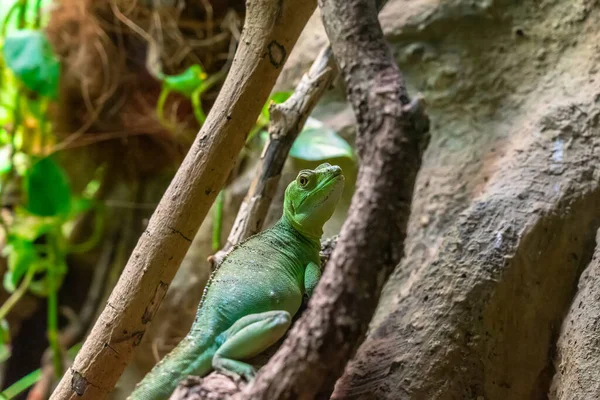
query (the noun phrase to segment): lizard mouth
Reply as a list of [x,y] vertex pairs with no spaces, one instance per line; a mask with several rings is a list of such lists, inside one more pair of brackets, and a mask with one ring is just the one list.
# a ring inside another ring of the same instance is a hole
[[335,170],[329,178],[324,181],[319,186],[318,190],[319,190],[329,185],[332,181],[337,180],[340,176],[343,180],[343,176],[341,170]]
[[334,171],[327,179],[320,183],[311,195],[307,197],[302,200],[298,207],[301,207],[307,199],[312,198],[320,193],[325,192],[330,192],[314,205],[315,209],[327,202],[335,190],[336,184],[338,182],[343,182],[345,178],[342,173],[341,169],[339,169]]

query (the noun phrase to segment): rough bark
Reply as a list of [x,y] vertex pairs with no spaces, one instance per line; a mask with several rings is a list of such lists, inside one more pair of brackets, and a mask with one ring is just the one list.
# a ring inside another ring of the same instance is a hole
[[432,262],[413,268],[407,286],[388,287],[389,298],[384,315],[376,323],[342,378],[338,381],[333,398],[400,399],[452,399],[456,398],[515,399],[541,398],[546,395],[553,372],[551,361],[556,335],[581,267],[589,260],[594,234],[600,224],[599,152],[600,138],[598,134],[600,109],[593,98],[588,101],[540,111],[535,124],[528,124],[503,148],[503,156],[495,161],[497,168],[480,190],[476,200],[459,217],[456,225],[447,232]]
[[552,384],[549,398],[559,400],[575,400],[596,399],[600,398],[600,378],[598,372],[600,368],[600,343],[598,339],[598,325],[600,321],[600,251],[600,230],[596,235],[596,247],[593,258],[579,280],[578,291],[572,302],[559,335],[555,360],[555,373]]
[[377,10],[374,1],[352,1],[333,0],[320,2],[334,55],[346,84],[348,100],[352,105],[358,120],[358,134],[356,145],[360,164],[356,190],[346,221],[340,234],[340,238],[307,310],[293,328],[281,347],[252,383],[233,398],[265,399],[302,398],[307,399],[327,395],[365,333],[381,289],[388,275],[401,257],[402,249],[393,245],[404,240],[415,178],[420,164],[421,154],[428,139],[428,122],[417,103],[409,103],[403,80],[381,31],[377,18]]
[[242,380],[235,381],[223,374],[212,373],[204,378],[194,377],[190,377],[181,383],[170,398],[170,400],[221,400],[228,399],[233,395],[243,389],[246,385]]
[[[395,27],[388,30],[395,38],[401,69],[409,71],[409,81],[423,91],[432,117],[432,139],[419,174],[406,245],[407,256],[388,281],[366,339],[336,390],[337,398],[450,399],[456,398],[529,399],[547,395],[557,332],[574,291],[579,270],[586,262],[596,229],[599,198],[597,189],[598,85],[597,53],[599,10],[590,1],[558,2],[487,3],[481,9],[469,9],[470,2],[399,1],[387,18],[398,17]],[[515,243],[500,251],[501,256],[494,261],[490,248],[508,227],[517,235]],[[512,260],[505,265],[500,259]]]
[[249,131],[269,94],[285,60],[316,4],[312,1],[281,2],[274,0],[248,2],[245,27],[230,73],[203,127],[149,222],[108,302],[72,366],[65,374],[51,398],[56,399],[92,398],[101,400],[111,391],[123,370],[130,360],[134,349],[140,342],[191,242],[215,197],[229,173]]

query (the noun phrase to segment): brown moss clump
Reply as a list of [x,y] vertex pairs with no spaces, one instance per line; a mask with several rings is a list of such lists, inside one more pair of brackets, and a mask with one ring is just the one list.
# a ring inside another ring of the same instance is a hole
[[[186,2],[179,0],[152,1],[148,0],[56,0],[47,29],[47,34],[62,63],[61,92],[55,120],[56,133],[59,141],[57,150],[71,149],[81,156],[81,150],[97,164],[108,163],[117,166],[124,176],[134,178],[155,173],[178,162],[184,155],[199,127],[189,99],[175,93],[170,94],[163,110],[168,127],[158,121],[156,106],[161,89],[161,83],[150,70],[158,65],[165,74],[179,74],[192,64],[201,64],[209,76],[228,68],[237,40],[243,12],[243,1],[209,0]],[[209,109],[219,89],[218,84],[202,96],[204,111]]]

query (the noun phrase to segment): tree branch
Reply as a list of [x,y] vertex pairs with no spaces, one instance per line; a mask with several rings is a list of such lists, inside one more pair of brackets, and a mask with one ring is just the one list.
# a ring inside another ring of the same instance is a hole
[[247,135],[270,92],[286,58],[315,7],[315,1],[248,0],[245,27],[229,75],[204,125],[149,222],[108,302],[72,366],[63,377],[51,399],[103,399],[111,391],[124,369],[130,361],[135,347],[139,344],[191,242],[212,203],[232,168]]
[[326,398],[331,393],[335,381],[363,338],[379,297],[382,286],[402,255],[414,183],[424,148],[428,140],[428,121],[418,102],[409,103],[402,76],[386,43],[378,22],[375,2],[367,0],[319,0],[325,26],[336,59],[346,83],[348,100],[352,105],[358,121],[357,149],[360,160],[357,188],[337,245],[307,310],[292,330],[282,346],[253,382],[233,398],[251,399]]
[[306,120],[325,91],[331,84],[335,75],[331,66],[332,62],[331,49],[327,46],[320,53],[307,73],[302,78],[291,97],[282,104],[272,104],[270,108],[271,120],[269,124],[269,139],[265,146],[254,178],[247,195],[241,205],[233,226],[224,247],[209,259],[212,265],[217,265],[234,246],[249,237],[261,231],[272,200],[276,192],[283,167],[293,143],[303,128]]

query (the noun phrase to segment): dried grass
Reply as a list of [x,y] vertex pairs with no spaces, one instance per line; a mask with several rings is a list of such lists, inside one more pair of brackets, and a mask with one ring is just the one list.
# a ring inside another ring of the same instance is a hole
[[[200,64],[210,74],[229,68],[239,33],[241,16],[223,2],[167,0],[161,2],[145,0],[57,0],[51,14],[47,34],[62,63],[61,94],[58,109],[54,119],[59,142],[54,151],[77,149],[93,153],[98,162],[124,162],[126,172],[135,176],[151,173],[178,162],[185,153],[198,129],[189,100],[176,94],[171,94],[165,106],[165,115],[174,125],[168,129],[157,120],[155,109],[161,86],[149,67],[159,65],[165,74],[177,74],[194,64]],[[207,111],[219,90],[217,86],[203,96],[203,106]]]

